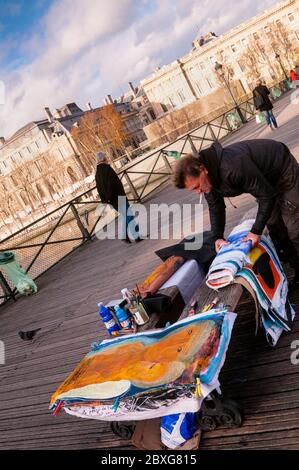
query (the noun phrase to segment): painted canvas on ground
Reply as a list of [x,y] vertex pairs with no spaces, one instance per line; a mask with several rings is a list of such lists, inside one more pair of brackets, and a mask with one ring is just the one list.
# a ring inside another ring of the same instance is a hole
[[[212,310],[204,314],[200,314],[185,319],[164,329],[108,340],[101,343],[82,360],[73,372],[52,396],[50,407],[53,412],[62,406],[67,412],[78,416],[99,419],[113,420],[146,419],[184,411],[197,411],[204,396],[219,385],[218,377],[229,342],[235,315],[224,310]],[[201,389],[201,397],[195,397],[196,377],[200,377]]]

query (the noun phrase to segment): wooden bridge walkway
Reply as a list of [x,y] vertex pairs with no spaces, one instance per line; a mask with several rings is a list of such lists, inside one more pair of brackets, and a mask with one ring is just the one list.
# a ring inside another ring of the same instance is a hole
[[[108,423],[100,421],[79,419],[61,412],[56,418],[47,409],[51,395],[83,356],[89,351],[91,343],[105,337],[106,333],[97,315],[97,303],[120,297],[120,288],[132,287],[160,262],[153,251],[173,243],[166,240],[148,240],[130,247],[118,240],[95,240],[83,246],[57,265],[38,280],[39,291],[37,295],[9,303],[0,309],[0,340],[5,343],[6,363],[0,367],[0,449],[134,449],[129,442],[119,440],[111,431]],[[245,407],[245,420],[243,426],[237,429],[219,428],[212,432],[204,433],[200,445],[200,449],[299,449],[299,365],[291,365],[291,342],[299,339],[299,323],[297,318],[292,332],[283,335],[276,348],[270,349],[262,336],[254,337],[254,307],[248,296],[244,294],[237,310],[238,315],[226,363],[221,374],[226,392],[233,398],[238,399]],[[289,103],[289,95],[285,97],[276,104],[276,113],[281,127],[273,133],[251,122],[227,138],[225,142],[258,137],[274,138],[286,142],[299,161],[299,112],[296,106]],[[185,191],[174,189],[170,184],[165,186],[151,198],[150,202],[165,203],[184,203],[196,201],[196,196]],[[237,209],[227,205],[227,231],[237,224],[245,212],[255,205],[255,200],[246,194],[234,199]],[[31,330],[41,328],[32,341],[22,341],[17,333],[21,330]],[[299,310],[299,293],[290,298]],[[204,222],[208,228],[208,215],[205,207]]]

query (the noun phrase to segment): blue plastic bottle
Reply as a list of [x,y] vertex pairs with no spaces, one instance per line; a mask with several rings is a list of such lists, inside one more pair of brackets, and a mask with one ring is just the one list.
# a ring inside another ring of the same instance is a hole
[[113,335],[113,332],[116,332],[120,330],[120,326],[116,323],[113,317],[113,316],[107,307],[106,308],[102,302],[101,301],[98,305],[99,309],[99,314],[103,321],[110,335]]
[[127,328],[127,329],[131,327],[131,322],[126,311],[118,305],[116,305],[114,309],[115,309],[115,313],[118,320],[122,328]]

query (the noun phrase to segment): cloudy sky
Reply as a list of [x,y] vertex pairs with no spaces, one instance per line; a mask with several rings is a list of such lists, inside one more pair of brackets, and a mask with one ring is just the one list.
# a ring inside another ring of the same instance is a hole
[[43,107],[57,108],[68,102],[74,101],[85,109],[86,102],[91,101],[94,106],[103,104],[103,97],[109,93],[116,97],[127,91],[127,81],[133,81],[136,85],[139,80],[148,75],[157,67],[176,59],[190,50],[192,40],[200,34],[213,31],[220,35],[245,20],[275,4],[277,0],[0,0],[0,79],[4,82],[6,91],[4,104],[0,104],[0,135],[7,137],[31,120],[36,120],[44,117]]

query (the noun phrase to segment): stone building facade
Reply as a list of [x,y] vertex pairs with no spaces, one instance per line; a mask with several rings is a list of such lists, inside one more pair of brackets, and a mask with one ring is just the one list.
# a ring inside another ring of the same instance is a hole
[[[233,29],[226,34],[218,37],[212,34],[208,41],[195,40],[191,51],[183,57],[169,64],[157,69],[152,75],[142,80],[141,85],[153,107],[155,114],[160,116],[172,110],[181,108],[211,93],[223,85],[219,80],[215,71],[216,62],[223,64],[223,68],[228,80],[240,81],[245,91],[249,92],[254,87],[257,76],[252,73],[256,65],[259,76],[269,85],[284,77],[283,69],[287,73],[299,60],[299,0],[290,0],[280,3]],[[258,63],[254,64],[254,57]],[[249,56],[252,49],[252,57]]]
[[68,200],[90,187],[91,179],[87,177],[94,173],[94,164],[90,161],[83,161],[77,151],[69,131],[74,122],[83,115],[83,111],[73,103],[55,112],[55,116],[46,108],[47,119],[29,123],[7,140],[2,139],[2,145],[0,149],[0,213],[1,239],[58,207]]

